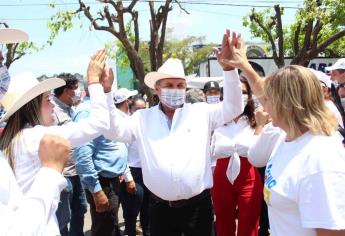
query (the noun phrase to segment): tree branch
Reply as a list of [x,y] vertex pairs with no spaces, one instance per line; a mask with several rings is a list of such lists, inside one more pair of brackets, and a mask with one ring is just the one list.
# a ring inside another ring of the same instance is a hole
[[124,12],[132,12],[134,7],[138,1],[139,0],[133,0],[128,7],[124,8]]
[[151,17],[150,24],[150,38],[149,49],[151,69],[152,71],[156,70],[157,66],[156,59],[156,47],[158,35],[157,34],[158,29],[157,28],[157,20],[156,15],[154,9],[154,3],[155,2],[151,1],[149,3]]
[[139,37],[139,33],[138,16],[138,12],[136,11],[132,11],[131,13],[133,21],[134,27],[134,37],[135,35],[134,42],[134,47],[136,51],[139,51],[139,43],[140,45]]
[[187,14],[189,15],[190,14],[182,5],[178,0],[174,0],[174,2],[178,4],[179,8]]
[[318,54],[322,52],[330,45],[337,40],[345,36],[345,30],[343,30],[333,35],[323,42],[318,45],[320,46],[318,46],[316,51],[317,53]]
[[278,46],[279,54],[278,58],[279,58],[280,65],[284,65],[284,35],[283,31],[282,22],[281,15],[282,17],[281,9],[279,5],[275,5],[274,8],[274,9],[276,13],[276,26],[278,41]]
[[0,26],[1,24],[5,26],[5,28],[9,28],[9,25],[5,22],[0,22]]
[[300,47],[299,46],[299,40],[301,28],[301,22],[299,22],[297,26],[296,31],[294,33],[294,41],[293,43],[294,55],[297,55],[299,51]]
[[263,22],[258,18],[255,12],[255,11],[254,7],[250,16],[250,20],[256,22],[260,28],[264,31],[267,36],[272,48],[273,58],[278,67],[283,66],[278,63],[280,63],[278,58],[277,49],[274,41],[273,36],[270,30],[264,26]]
[[312,32],[311,47],[311,48],[315,49],[317,48],[318,40],[318,36],[322,27],[322,22],[321,24],[320,19],[317,19],[316,23]]
[[[97,23],[98,20],[104,20],[104,17],[102,17],[94,18],[90,12],[90,8],[89,5],[87,8],[86,5],[82,2],[84,1],[79,0],[80,9],[76,11],[83,11],[85,16],[88,18],[95,30],[101,30],[109,32],[115,36],[118,37],[119,33],[114,28],[112,23],[108,26],[102,26]],[[109,19],[108,22],[109,24]]]
[[158,54],[157,61],[157,67],[160,67],[163,63],[163,49],[165,40],[166,30],[167,17],[169,13],[172,9],[170,6],[171,2],[172,2],[171,0],[167,0],[165,5],[163,9],[162,7],[162,12],[161,16],[163,20],[160,27],[161,27],[161,30],[159,42],[157,48],[157,56]]

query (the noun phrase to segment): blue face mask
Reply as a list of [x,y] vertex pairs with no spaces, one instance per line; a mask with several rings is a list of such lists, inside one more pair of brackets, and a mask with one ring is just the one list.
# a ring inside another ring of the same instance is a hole
[[208,104],[215,104],[220,102],[220,95],[214,95],[212,96],[207,96],[206,99]]
[[175,109],[182,106],[185,102],[185,89],[170,89],[165,88],[161,89],[161,102],[168,107],[172,109]]

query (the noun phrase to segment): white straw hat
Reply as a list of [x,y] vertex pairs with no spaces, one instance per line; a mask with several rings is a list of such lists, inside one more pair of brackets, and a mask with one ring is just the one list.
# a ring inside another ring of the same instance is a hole
[[151,72],[146,75],[144,79],[145,84],[152,89],[154,89],[154,87],[157,81],[162,79],[171,78],[177,78],[187,80],[181,60],[172,58],[169,58],[158,70],[157,72]]
[[3,107],[5,111],[4,115],[1,117],[0,122],[4,122],[6,120],[23,106],[36,97],[41,94],[62,86],[65,85],[65,81],[61,79],[57,78],[52,78],[44,80],[39,82],[33,74],[29,72],[18,75],[12,78],[8,89],[3,98],[0,102]]
[[16,29],[4,28],[2,29],[0,29],[0,44],[8,44],[25,42],[29,40],[28,34],[21,30]]

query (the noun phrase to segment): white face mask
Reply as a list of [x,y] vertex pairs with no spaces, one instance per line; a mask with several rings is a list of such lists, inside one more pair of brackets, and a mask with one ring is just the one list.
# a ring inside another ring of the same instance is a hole
[[161,91],[161,102],[165,105],[172,109],[175,109],[181,106],[185,103],[185,89],[172,89],[162,88]]
[[220,102],[220,95],[215,95],[213,96],[207,96],[206,99],[208,104],[215,104]]
[[8,88],[10,83],[10,76],[6,67],[7,66],[1,65],[0,66],[0,99],[2,99],[2,98],[7,91]]
[[79,88],[75,90],[75,95],[72,97],[71,98],[73,102],[73,104],[77,103],[80,99],[81,101],[81,91]]
[[248,95],[246,94],[242,94],[242,100],[244,107],[247,105],[248,101]]

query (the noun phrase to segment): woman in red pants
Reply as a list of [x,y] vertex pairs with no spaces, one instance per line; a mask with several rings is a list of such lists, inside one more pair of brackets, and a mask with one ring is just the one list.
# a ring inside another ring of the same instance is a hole
[[217,129],[214,133],[212,139],[211,149],[213,157],[217,158],[216,166],[214,170],[212,195],[216,218],[216,228],[217,236],[236,236],[236,207],[238,210],[238,223],[237,236],[254,236],[258,235],[258,229],[263,191],[263,187],[258,170],[249,163],[247,157],[248,147],[254,142],[256,129],[257,128],[254,113],[255,107],[250,88],[246,79],[241,77],[242,86],[243,100],[245,107],[244,112],[238,117],[231,122]]

